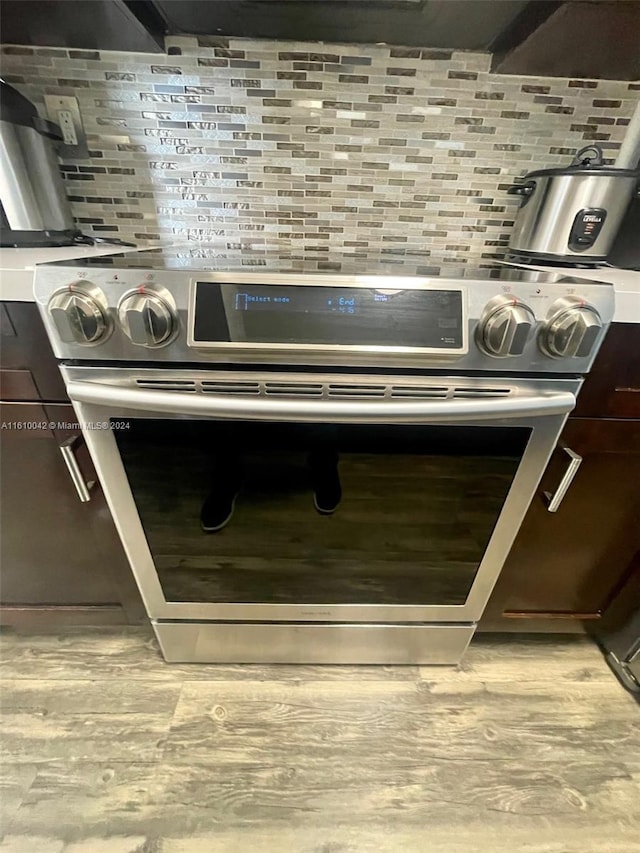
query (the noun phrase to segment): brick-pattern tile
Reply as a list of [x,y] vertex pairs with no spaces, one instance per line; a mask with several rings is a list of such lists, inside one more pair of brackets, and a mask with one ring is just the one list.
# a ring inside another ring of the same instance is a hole
[[171,244],[185,239],[219,243],[232,251],[330,252],[494,258],[503,255],[518,202],[505,189],[532,168],[565,164],[582,146],[596,140],[613,160],[640,95],[640,83],[496,75],[489,72],[490,54],[405,47],[327,45],[182,35],[167,40],[167,58],[142,54],[5,46],[2,51],[3,76],[41,106],[45,94],[74,94],[79,100],[91,157],[61,163],[74,214],[83,230],[138,241],[152,238]]

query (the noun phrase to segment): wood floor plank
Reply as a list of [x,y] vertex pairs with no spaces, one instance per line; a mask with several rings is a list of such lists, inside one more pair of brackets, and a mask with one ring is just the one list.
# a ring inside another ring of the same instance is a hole
[[0,835],[4,832],[22,801],[26,793],[36,777],[37,771],[37,764],[10,764],[4,757],[0,765]]
[[603,663],[601,651],[589,639],[580,637],[510,637],[508,641],[496,635],[476,635],[459,667],[367,666],[301,666],[168,664],[163,660],[150,627],[115,629],[109,628],[68,630],[59,635],[42,634],[25,636],[7,630],[0,632],[0,677],[11,679],[27,678],[68,679],[120,678],[169,681],[246,679],[251,680],[375,680],[390,678],[412,681],[419,676],[424,680],[498,680],[518,682],[530,679],[541,680],[601,681],[616,683],[610,671]]
[[28,835],[12,836],[14,835],[6,836],[0,841],[0,853],[63,853],[65,843],[63,839],[33,835],[29,833]]
[[5,760],[16,762],[39,762],[60,759],[152,759],[158,755],[158,744],[168,732],[180,693],[180,684],[149,683],[115,684],[92,681],[4,681],[2,686],[0,732]]
[[53,713],[76,715],[99,715],[154,714],[172,718],[181,692],[181,683],[167,683],[151,681],[142,685],[136,682],[118,681],[113,682],[72,680],[33,680],[29,679],[15,680],[3,679],[0,697],[0,709],[3,714],[26,712],[45,717]]
[[90,758],[125,759],[145,758],[151,761],[158,753],[157,745],[167,733],[168,720],[157,716],[122,714],[86,715],[50,715],[43,719],[29,713],[17,713],[4,716],[0,734],[5,743],[5,759],[15,762],[28,762],[62,759],[70,757],[76,760],[86,760]]
[[528,829],[521,831],[514,827],[495,831],[483,825],[459,825],[443,830],[426,827],[407,828],[393,824],[382,828],[338,827],[329,825],[318,828],[279,827],[244,827],[241,831],[217,829],[214,833],[163,838],[134,836],[121,836],[111,839],[91,837],[65,844],[62,840],[39,836],[8,836],[0,844],[0,853],[248,853],[380,853],[419,853],[435,851],[439,853],[544,853],[637,853],[640,848],[632,831],[621,829],[612,838],[610,826],[564,830],[555,826],[541,827],[533,839]]
[[552,824],[567,831],[589,823],[640,831],[640,821],[628,812],[637,801],[638,787],[621,765],[588,760],[565,763],[541,762],[525,767],[518,762],[443,760],[426,763],[419,760],[390,767],[388,760],[376,759],[350,764],[345,752],[323,762],[310,761],[301,753],[295,761],[231,765],[214,757],[186,765],[118,762],[114,763],[58,762],[43,766],[11,824],[11,834],[37,834],[75,840],[87,837],[146,835],[153,837],[194,835],[227,828],[290,826],[320,829],[327,826],[360,827],[427,827],[437,831],[470,824],[506,830],[515,825],[534,834]]
[[161,853],[275,853],[395,853],[485,853],[614,853],[638,853],[640,846],[632,831],[620,830],[614,839],[607,828],[582,829],[566,832],[555,826],[538,828],[534,839],[528,830],[519,831],[515,827],[493,831],[485,825],[458,825],[442,830],[424,827],[407,830],[400,825],[392,824],[382,829],[338,828],[328,825],[321,830],[279,829],[243,829],[242,833],[221,832],[203,838],[171,839],[163,840]]
[[420,677],[426,681],[503,681],[515,684],[531,680],[540,681],[602,682],[617,687],[617,682],[603,661],[602,651],[589,639],[584,637],[560,637],[556,635],[512,636],[507,640],[501,635],[476,634],[460,665],[456,667],[420,667]]
[[66,680],[122,679],[128,681],[139,680],[182,683],[184,679],[209,681],[226,680],[268,680],[297,682],[311,679],[331,681],[360,681],[385,679],[416,682],[419,669],[415,666],[361,666],[239,665],[167,664],[162,657],[150,628],[108,629],[70,630],[58,635],[43,634],[24,636],[8,631],[0,632],[0,678],[10,680],[29,679]]
[[640,719],[625,694],[605,684],[575,685],[541,682],[537,688],[520,693],[478,683],[470,685],[415,685],[391,682],[341,683],[305,683],[294,686],[274,683],[234,682],[203,683],[186,682],[164,747],[164,758],[176,762],[207,758],[212,747],[227,761],[286,760],[287,755],[301,749],[310,758],[323,758],[343,749],[355,763],[364,760],[372,751],[393,763],[411,761],[416,756],[474,760],[518,758],[524,761],[571,759],[574,755],[607,758],[624,755],[630,748],[640,748]]

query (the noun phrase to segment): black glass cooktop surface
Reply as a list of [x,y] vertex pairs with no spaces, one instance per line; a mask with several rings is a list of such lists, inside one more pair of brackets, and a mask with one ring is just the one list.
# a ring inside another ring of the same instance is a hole
[[197,272],[238,272],[276,274],[281,273],[352,275],[371,275],[439,277],[466,280],[537,281],[542,284],[558,282],[581,282],[564,271],[545,272],[523,267],[507,266],[497,260],[435,255],[428,252],[384,253],[360,253],[330,254],[326,252],[311,252],[238,250],[204,244],[190,244],[177,246],[129,251],[114,255],[57,262],[52,266],[96,267],[121,269],[182,270]]

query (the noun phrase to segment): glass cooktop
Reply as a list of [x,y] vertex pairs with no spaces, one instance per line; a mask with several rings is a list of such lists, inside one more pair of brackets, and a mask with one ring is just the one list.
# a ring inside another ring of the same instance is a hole
[[150,270],[183,269],[195,271],[288,273],[321,274],[432,276],[469,280],[536,281],[543,284],[557,282],[572,283],[580,281],[560,269],[556,272],[545,272],[523,267],[508,266],[497,260],[434,255],[427,252],[407,251],[404,255],[382,253],[370,254],[362,253],[328,254],[324,252],[308,252],[280,251],[264,252],[203,244],[192,244],[150,249],[131,250],[115,255],[56,262],[53,266],[108,267],[119,269],[143,268]]

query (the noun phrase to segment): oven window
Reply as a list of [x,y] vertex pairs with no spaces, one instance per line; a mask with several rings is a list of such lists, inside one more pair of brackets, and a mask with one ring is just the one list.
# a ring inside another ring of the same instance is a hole
[[[461,605],[465,602],[527,444],[531,430],[514,427],[290,424],[136,419],[114,433],[167,602],[321,604]],[[223,524],[232,503],[235,507],[229,521],[216,532],[203,532],[202,521],[210,528]]]

